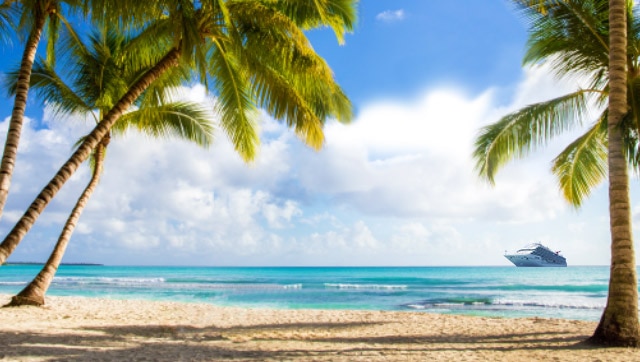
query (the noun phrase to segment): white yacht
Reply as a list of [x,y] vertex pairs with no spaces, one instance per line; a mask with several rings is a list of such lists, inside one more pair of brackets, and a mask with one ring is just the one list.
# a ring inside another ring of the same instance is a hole
[[560,255],[558,250],[555,252],[540,243],[531,243],[511,254],[505,252],[505,257],[515,265],[518,267],[567,267],[566,258]]

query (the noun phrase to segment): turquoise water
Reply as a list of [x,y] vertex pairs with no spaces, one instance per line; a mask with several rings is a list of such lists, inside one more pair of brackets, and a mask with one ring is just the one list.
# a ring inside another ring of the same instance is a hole
[[[333,309],[421,311],[442,313],[508,317],[535,316],[598,321],[606,302],[609,267],[530,268],[502,267],[258,267],[253,268],[80,266],[62,265],[59,270],[48,294],[59,296],[78,296],[123,299],[138,299],[209,303],[226,306],[261,307],[284,309]],[[37,265],[5,265],[0,268],[0,294],[16,294],[37,274],[41,267]]]

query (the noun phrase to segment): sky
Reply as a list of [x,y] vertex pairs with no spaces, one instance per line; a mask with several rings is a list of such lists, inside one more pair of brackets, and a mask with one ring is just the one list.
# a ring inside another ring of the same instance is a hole
[[[354,106],[356,116],[349,125],[331,121],[325,127],[326,143],[319,152],[306,147],[288,128],[265,115],[261,117],[261,150],[255,162],[245,165],[219,129],[213,146],[205,150],[178,140],[158,140],[134,133],[110,141],[102,182],[86,208],[63,261],[120,265],[284,266],[511,266],[503,253],[539,241],[566,256],[570,265],[609,265],[610,255],[607,184],[600,185],[578,211],[565,202],[550,171],[552,158],[580,132],[560,136],[546,148],[505,166],[493,187],[476,175],[471,154],[479,129],[528,104],[551,98],[576,89],[580,85],[554,78],[544,64],[525,68],[521,63],[527,37],[527,23],[506,0],[414,1],[361,0],[358,6],[358,23],[341,46],[328,28],[309,31],[308,36],[317,52],[325,58]],[[43,101],[31,94],[18,158],[7,206],[0,222],[0,234],[5,235],[70,154],[77,139],[88,132],[92,124],[76,119],[56,119]],[[46,261],[68,214],[89,178],[89,168],[85,163],[59,193],[8,261]],[[0,75],[20,62],[21,45],[0,49]],[[13,100],[4,94],[0,100],[0,140],[4,143]],[[181,89],[186,99],[212,103],[212,97],[198,84]],[[634,226],[640,219],[638,178],[631,178]]]

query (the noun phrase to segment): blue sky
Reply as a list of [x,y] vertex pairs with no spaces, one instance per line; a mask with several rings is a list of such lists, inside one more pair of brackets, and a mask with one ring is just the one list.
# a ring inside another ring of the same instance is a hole
[[[494,188],[475,177],[471,155],[477,129],[520,107],[573,90],[579,85],[555,80],[544,66],[523,69],[521,62],[526,40],[526,23],[505,0],[403,1],[362,0],[359,5],[359,22],[342,47],[327,28],[308,33],[314,47],[327,61],[356,108],[356,117],[349,126],[331,122],[326,126],[326,146],[318,153],[303,145],[287,128],[265,116],[262,120],[262,146],[259,158],[251,165],[243,164],[221,132],[208,151],[174,140],[157,141],[135,133],[111,142],[103,179],[85,212],[68,249],[64,261],[135,265],[509,265],[502,253],[538,240],[564,253],[570,265],[605,265],[609,263],[609,242],[606,185],[600,186],[580,211],[572,209],[562,199],[549,169],[553,157],[571,138],[571,134],[560,138],[546,149],[505,167]],[[0,225],[0,233],[6,233],[37,193],[69,155],[75,140],[89,130],[89,125],[77,120],[55,120],[41,101],[31,95],[28,112],[29,122],[25,127],[8,205]],[[90,176],[85,164],[56,198],[12,256],[13,261],[45,261],[66,216]],[[20,46],[1,50],[0,73],[19,63]],[[5,138],[12,100],[4,97],[0,103],[0,140]],[[187,99],[212,102],[200,85],[182,89]],[[637,181],[632,179],[633,220],[638,221]]]

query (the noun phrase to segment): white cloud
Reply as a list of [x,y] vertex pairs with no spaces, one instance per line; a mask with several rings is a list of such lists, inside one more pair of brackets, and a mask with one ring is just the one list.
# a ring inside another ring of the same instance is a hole
[[[457,89],[433,89],[406,101],[383,101],[363,106],[352,125],[327,124],[325,149],[317,153],[308,148],[280,123],[264,118],[263,143],[258,159],[249,166],[243,163],[222,133],[208,151],[178,140],[154,140],[136,133],[113,139],[108,151],[103,179],[85,212],[64,260],[127,264],[290,265],[380,265],[503,264],[502,251],[539,239],[565,250],[570,246],[576,249],[587,240],[598,239],[578,257],[586,263],[607,263],[607,221],[586,222],[561,200],[548,164],[564,142],[551,143],[549,149],[508,165],[499,175],[493,188],[480,181],[474,173],[471,154],[477,129],[526,104],[564,92],[572,86],[552,80],[546,69],[528,69],[510,105],[498,105],[492,89],[472,97]],[[53,121],[40,131],[27,124],[7,214],[0,225],[4,232],[68,156],[72,143],[87,129]],[[16,259],[26,260],[43,259],[74,201],[90,176],[85,164],[16,252]],[[204,100],[204,89],[188,89],[190,98]],[[591,205],[600,208],[603,201],[597,196]]]
[[286,200],[283,205],[278,205],[269,203],[264,206],[262,212],[268,223],[271,228],[278,229],[285,227],[285,224],[289,224],[295,216],[296,217],[302,215],[302,210],[298,207],[297,203],[291,200]]
[[376,15],[376,20],[386,22],[402,21],[405,17],[405,13],[403,9],[400,9],[396,10],[387,10],[383,12]]
[[[402,102],[380,102],[365,107],[352,125],[331,124],[326,128],[327,144],[324,152],[311,156],[304,153],[299,161],[301,185],[311,193],[327,193],[340,202],[351,205],[366,214],[382,216],[447,218],[452,219],[479,219],[517,221],[548,218],[565,209],[567,205],[559,198],[555,181],[548,171],[552,153],[542,152],[540,156],[515,162],[504,169],[498,176],[497,188],[489,188],[474,174],[474,162],[471,157],[475,135],[480,127],[497,120],[508,108],[496,109],[491,90],[472,98],[454,89],[430,90],[414,100]],[[540,79],[545,69],[528,73],[524,83],[534,85],[539,92],[550,96],[563,90],[554,83],[542,88],[539,81],[531,82],[531,78]],[[518,94],[530,92],[529,87],[523,87],[515,98],[518,103],[524,99]]]
[[[16,220],[28,206],[46,183],[54,174],[63,161],[67,159],[74,148],[74,143],[90,129],[85,120],[74,117],[70,117],[64,120],[56,120],[51,117],[51,109],[45,106],[43,123],[50,128],[37,128],[33,120],[25,117],[9,196],[5,210],[6,221]],[[68,183],[70,187],[63,188],[56,199],[49,205],[47,214],[42,217],[41,223],[58,222],[67,218],[68,211],[63,205],[69,200],[76,198],[73,189],[81,184],[84,186],[85,181],[84,177],[88,174],[87,170],[81,167]],[[10,117],[6,117],[0,125],[0,139],[4,145]]]

